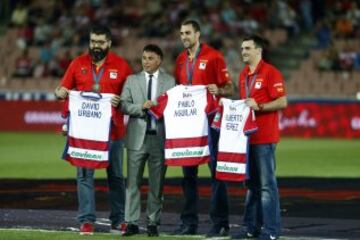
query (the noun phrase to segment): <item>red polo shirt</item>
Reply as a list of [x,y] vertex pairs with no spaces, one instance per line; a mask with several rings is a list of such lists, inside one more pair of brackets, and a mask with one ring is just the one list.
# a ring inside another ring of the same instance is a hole
[[[250,98],[254,98],[257,103],[266,103],[286,95],[284,85],[284,81],[282,75],[278,69],[262,60],[261,60],[253,74],[250,74],[248,65],[246,66],[240,74],[238,83],[239,89],[239,94],[241,99],[249,98],[246,95],[246,86],[245,81],[248,80],[248,85],[250,89]],[[256,121],[258,128],[257,132],[250,135],[250,144],[258,144],[275,143],[279,141],[279,128],[278,111],[265,112],[255,111],[256,117]],[[251,83],[254,78],[254,83],[251,88]]]
[[[127,76],[133,73],[128,63],[122,58],[111,52],[109,52],[103,65],[95,74],[99,74],[101,68],[104,68],[103,73],[99,81],[100,89],[100,93],[110,93],[120,95]],[[92,69],[96,69],[92,63],[91,56],[87,53],[74,59],[71,63],[61,81],[61,86],[65,87],[68,89],[74,89],[80,91],[92,91],[95,81],[93,77]],[[116,113],[113,118],[113,122],[111,134],[111,139],[115,140],[121,138],[125,135],[125,130],[123,120],[123,114],[119,111],[115,111]]]
[[[194,65],[192,79],[192,85],[202,85],[215,84],[220,87],[231,81],[224,59],[224,58],[220,52],[212,48],[206,44],[201,44],[200,49],[198,56]],[[175,68],[175,77],[178,84],[188,85],[189,83],[187,75],[187,65],[186,61],[188,58],[187,50],[184,50],[177,58]],[[191,60],[189,63],[189,69],[192,67],[193,63]]]

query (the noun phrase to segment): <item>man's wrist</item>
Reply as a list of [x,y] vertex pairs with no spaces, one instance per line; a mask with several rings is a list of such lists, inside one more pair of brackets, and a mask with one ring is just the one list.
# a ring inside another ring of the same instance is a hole
[[265,104],[261,103],[256,104],[258,105],[258,111],[263,111],[264,109],[264,105]]
[[223,96],[224,94],[224,89],[223,88],[219,88],[218,90],[218,94],[219,96]]

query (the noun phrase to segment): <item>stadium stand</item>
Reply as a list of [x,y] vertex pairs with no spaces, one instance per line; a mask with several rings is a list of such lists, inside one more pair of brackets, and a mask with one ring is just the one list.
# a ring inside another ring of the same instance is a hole
[[[6,31],[0,38],[0,85],[2,89],[14,91],[26,90],[52,91],[58,82],[64,70],[60,65],[61,58],[69,52],[72,58],[86,50],[87,31],[92,22],[107,24],[113,29],[115,51],[127,58],[136,71],[141,69],[141,62],[138,57],[143,46],[150,42],[159,44],[166,53],[163,67],[172,73],[175,57],[181,48],[177,32],[179,24],[184,18],[193,17],[198,18],[203,27],[203,37],[214,46],[223,52],[227,61],[235,83],[237,82],[237,75],[242,66],[239,60],[241,38],[245,33],[260,32],[268,41],[267,58],[281,69],[286,78],[289,95],[295,97],[328,97],[353,98],[360,89],[359,66],[356,61],[360,58],[359,20],[360,12],[358,1],[346,1],[336,5],[333,0],[315,1],[286,1],[282,0],[268,1],[237,1],[233,0],[221,1],[162,1],[158,0],[149,2],[140,0],[133,1],[129,4],[110,0],[105,1],[54,1],[21,0],[9,2],[9,26]],[[14,76],[16,59],[21,55],[26,48],[33,63],[33,77]],[[351,24],[351,32],[344,34],[337,34],[340,19],[347,19],[347,24]],[[330,48],[335,48],[336,63],[334,59],[325,59]],[[343,64],[350,61],[349,69],[340,69]],[[44,45],[49,46],[48,52],[44,51]],[[44,63],[44,53],[49,59]],[[329,35],[326,35],[326,27],[329,27]],[[310,17],[308,10],[314,12]],[[346,60],[341,62],[340,55]],[[325,70],[320,67],[330,67]]]

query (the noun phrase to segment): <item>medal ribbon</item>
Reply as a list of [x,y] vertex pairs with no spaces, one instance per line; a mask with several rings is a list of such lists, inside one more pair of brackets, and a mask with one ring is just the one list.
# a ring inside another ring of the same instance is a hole
[[93,67],[92,71],[93,79],[95,81],[95,85],[96,83],[99,87],[99,83],[102,76],[104,72],[104,68],[102,67],[99,72],[100,73],[96,74],[96,71]]
[[245,84],[246,98],[249,98],[251,93],[251,91],[253,88],[256,80],[257,74],[254,74],[251,80],[250,87],[249,84],[249,76],[247,76],[245,80]]
[[193,60],[191,67],[190,66],[190,62],[188,56],[186,59],[186,70],[188,82],[189,85],[192,85],[192,78],[195,65],[197,59],[200,53],[201,48],[201,44],[198,49],[197,49],[194,57]]

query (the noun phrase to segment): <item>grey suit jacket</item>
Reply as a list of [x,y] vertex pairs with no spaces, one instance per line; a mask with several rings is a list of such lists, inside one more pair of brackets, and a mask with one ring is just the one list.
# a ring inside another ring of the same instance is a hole
[[[140,73],[128,76],[122,91],[121,96],[120,105],[121,111],[125,114],[129,115],[129,120],[125,137],[124,142],[126,148],[133,150],[139,150],[143,144],[145,136],[146,130],[146,117],[147,113],[142,110],[143,103],[147,100],[146,85],[146,80],[144,71],[140,72]],[[175,86],[175,82],[174,78],[160,69],[158,79],[157,92],[157,96],[159,96],[163,93]],[[163,143],[165,138],[165,133],[163,121],[157,121],[157,135],[162,139]]]

